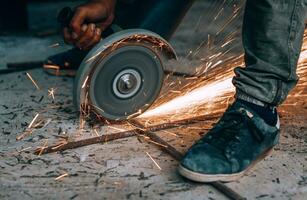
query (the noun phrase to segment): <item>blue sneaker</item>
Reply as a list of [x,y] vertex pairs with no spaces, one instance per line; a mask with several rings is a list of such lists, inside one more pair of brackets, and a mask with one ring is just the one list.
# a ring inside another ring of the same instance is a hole
[[258,162],[264,159],[272,150],[279,140],[279,120],[277,120],[276,126],[269,125],[250,108],[238,101],[236,101],[233,105],[229,107],[216,126],[190,148],[183,158],[179,167],[179,173],[188,179],[198,182],[212,182],[217,181],[228,182],[237,180],[244,175]]

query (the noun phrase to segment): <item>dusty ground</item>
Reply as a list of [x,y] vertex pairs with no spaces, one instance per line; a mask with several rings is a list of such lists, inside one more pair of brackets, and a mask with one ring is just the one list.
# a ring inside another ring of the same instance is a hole
[[[72,104],[72,78],[53,77],[46,75],[39,69],[29,71],[40,87],[38,91],[23,72],[6,75],[0,75],[0,89],[1,93],[0,106],[0,199],[83,199],[87,198],[96,199],[227,199],[222,194],[210,186],[192,183],[182,179],[176,172],[177,162],[168,155],[163,153],[154,146],[145,142],[140,142],[136,137],[86,147],[47,155],[37,156],[33,154],[33,149],[46,143],[50,144],[60,136],[80,134],[78,117]],[[306,99],[300,104],[289,111],[282,114],[282,134],[280,143],[275,149],[274,153],[263,162],[258,165],[249,175],[238,181],[227,185],[249,199],[305,199],[307,194],[307,114]],[[0,36],[0,67],[4,68],[6,62],[43,59],[47,56],[64,50],[68,47],[63,45],[57,48],[47,47],[57,42],[61,42],[60,36],[53,36],[42,38],[27,34],[14,36]],[[177,32],[171,42],[182,57],[208,36],[204,32],[215,32],[218,27],[208,23],[202,17],[203,10],[208,10],[208,4],[198,1],[187,16]],[[167,140],[183,152],[199,137],[199,133],[203,131],[197,127],[211,127],[212,121],[195,125],[195,129],[187,131],[186,127],[169,130],[179,136],[160,131],[159,135]],[[15,140],[16,136],[20,135],[36,114],[40,113],[40,118],[50,122],[45,126],[35,130],[31,135],[20,141]],[[96,135],[92,129],[88,128],[83,130],[80,137],[87,137]],[[99,135],[111,133],[113,129],[101,126],[97,128]],[[149,152],[159,164],[163,170],[158,169],[144,152]],[[48,88],[56,88],[54,102],[47,92]],[[58,181],[54,179],[65,172],[70,175]],[[38,5],[32,5],[32,9],[43,12]],[[199,25],[199,19],[204,21]],[[241,50],[237,47],[236,52]],[[190,39],[193,34],[193,40]]]

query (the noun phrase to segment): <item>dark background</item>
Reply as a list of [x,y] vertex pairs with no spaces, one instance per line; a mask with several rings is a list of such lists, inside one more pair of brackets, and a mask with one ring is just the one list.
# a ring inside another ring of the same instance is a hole
[[70,0],[2,0],[0,8],[0,34],[10,33],[24,31],[43,31],[51,30],[57,28],[57,24],[56,19],[57,14],[60,9],[65,6],[71,6],[73,7],[85,1],[77,0],[74,1]]

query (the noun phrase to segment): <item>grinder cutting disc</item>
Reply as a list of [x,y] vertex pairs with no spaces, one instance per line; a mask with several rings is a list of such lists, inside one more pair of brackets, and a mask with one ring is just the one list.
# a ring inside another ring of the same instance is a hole
[[118,32],[104,39],[87,55],[78,71],[74,88],[74,97],[76,105],[80,108],[89,107],[102,117],[113,120],[123,120],[133,116],[137,116],[146,110],[154,101],[158,96],[163,83],[164,76],[163,67],[163,63],[170,59],[176,58],[174,51],[166,41],[156,34],[146,30],[138,29],[131,29]]

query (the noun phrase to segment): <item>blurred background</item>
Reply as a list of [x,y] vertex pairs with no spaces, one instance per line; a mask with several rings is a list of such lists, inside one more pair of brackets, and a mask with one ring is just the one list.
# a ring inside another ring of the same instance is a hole
[[[86,1],[84,0],[3,0],[0,9],[0,69],[9,62],[18,62],[44,60],[49,56],[66,50],[70,47],[64,43],[60,33],[60,28],[56,18],[59,11],[66,6],[74,7]],[[179,56],[181,57],[199,61],[203,58],[219,52],[216,49],[209,52],[207,48],[201,48],[210,42],[210,45],[221,46],[227,37],[236,38],[233,42],[231,47],[231,51],[228,51],[228,46],[222,51],[232,54],[237,54],[242,52],[240,34],[243,12],[243,8],[244,0],[234,0],[230,1],[216,0],[196,0],[194,4],[187,14],[170,41]],[[195,50],[200,51],[194,57],[188,56]],[[238,6],[239,13],[234,14]]]
[[15,32],[26,31],[35,33],[39,35],[43,32],[47,33],[49,30],[49,33],[54,33],[57,29],[58,26],[56,21],[56,17],[58,12],[62,7],[69,6],[73,7],[85,1],[75,0],[76,1],[67,0],[4,0],[1,2],[0,13],[0,34],[5,34]]
[[56,18],[58,13],[63,7],[68,6],[74,7],[85,1],[47,0],[2,0],[0,8],[0,69],[6,68],[6,63],[17,62],[29,62],[45,60],[49,55],[52,55],[72,48],[64,43],[60,33],[60,28]]

